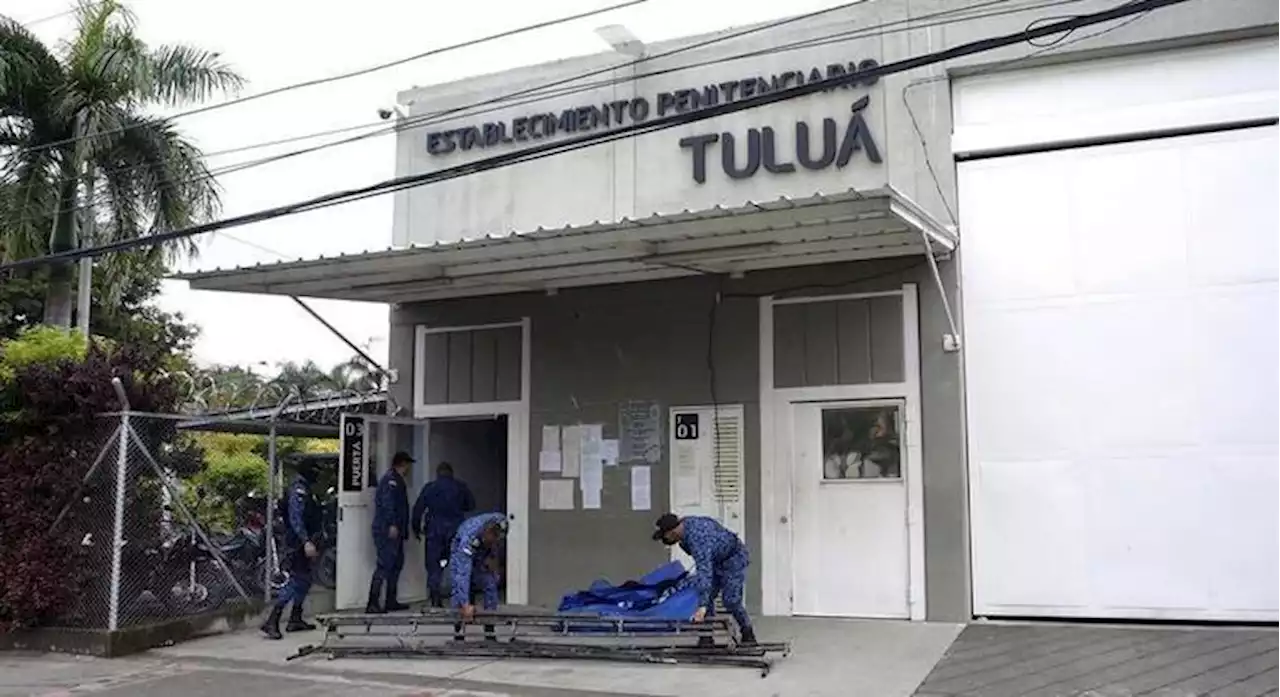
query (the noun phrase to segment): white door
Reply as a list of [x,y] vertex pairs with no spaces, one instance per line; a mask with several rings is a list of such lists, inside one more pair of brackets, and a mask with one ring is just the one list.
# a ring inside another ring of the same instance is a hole
[[907,523],[906,452],[902,400],[862,401],[792,404],[794,457],[793,464],[793,612],[798,615],[891,618],[909,618],[909,543]]
[[[670,511],[678,516],[704,516],[714,518],[745,541],[745,507],[743,487],[744,454],[743,445],[744,414],[743,405],[720,405],[718,419],[712,420],[717,410],[711,407],[671,407],[669,424],[671,463],[670,492]],[[693,568],[693,560],[676,545],[671,547],[672,559],[680,561],[689,569]]]
[[[376,564],[376,553],[371,532],[377,481],[386,471],[395,452],[406,451],[417,461],[406,477],[410,507],[428,476],[430,465],[428,457],[428,421],[343,413],[340,423],[339,494],[335,605],[338,610],[363,608],[367,602],[369,585]],[[404,567],[398,583],[399,601],[418,602],[426,599],[425,553],[422,544],[410,537],[406,540]]]

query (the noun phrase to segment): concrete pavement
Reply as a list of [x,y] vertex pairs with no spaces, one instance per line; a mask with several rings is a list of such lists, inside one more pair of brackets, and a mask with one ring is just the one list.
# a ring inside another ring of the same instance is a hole
[[308,659],[287,664],[283,660],[302,644],[318,642],[319,634],[292,635],[280,642],[265,642],[254,631],[210,637],[151,652],[149,656],[190,664],[281,671],[302,671],[309,675],[369,676],[409,678],[426,689],[486,690],[515,695],[696,695],[700,697],[754,697],[839,695],[843,697],[909,697],[960,631],[959,625],[869,621],[763,618],[758,627],[761,640],[790,639],[793,644],[793,655],[778,660],[769,677],[762,679],[757,672],[742,668],[608,664],[567,661],[476,660]]
[[967,627],[921,686],[915,697],[1133,697],[1141,694],[1156,697],[1259,697],[1277,695],[1277,630],[1189,627],[1140,628],[1128,626],[1038,624],[978,624]]

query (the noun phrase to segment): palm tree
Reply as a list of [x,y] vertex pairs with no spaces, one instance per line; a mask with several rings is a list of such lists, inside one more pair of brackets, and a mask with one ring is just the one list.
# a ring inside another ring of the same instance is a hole
[[[180,134],[171,120],[144,113],[149,106],[173,106],[204,101],[219,93],[236,92],[245,82],[214,53],[183,45],[150,47],[135,35],[133,15],[116,0],[79,0],[76,33],[55,52],[22,26],[9,18],[0,18],[0,154],[0,258],[19,258],[73,250],[83,245],[140,237],[211,220],[219,210],[218,189],[203,160],[203,152]],[[51,266],[44,310],[46,324],[70,327],[73,267],[65,263]],[[118,254],[99,261],[108,272],[128,273],[141,262],[136,255]],[[193,241],[182,241],[149,253],[152,263],[161,252],[170,258],[196,253]]]

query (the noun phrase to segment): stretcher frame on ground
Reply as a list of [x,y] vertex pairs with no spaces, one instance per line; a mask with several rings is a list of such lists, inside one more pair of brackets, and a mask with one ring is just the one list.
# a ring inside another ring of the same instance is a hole
[[[791,649],[787,642],[740,644],[731,618],[714,617],[697,624],[686,620],[612,617],[591,614],[534,612],[479,612],[464,628],[465,640],[455,640],[459,614],[448,610],[430,609],[422,611],[380,614],[330,614],[316,617],[324,632],[321,644],[303,646],[288,661],[320,653],[332,659],[355,657],[440,658],[449,659],[480,658],[570,659],[677,665],[682,664],[734,666],[756,668],[764,678],[772,668],[771,654],[789,655]],[[484,630],[483,638],[476,636],[482,626]]]

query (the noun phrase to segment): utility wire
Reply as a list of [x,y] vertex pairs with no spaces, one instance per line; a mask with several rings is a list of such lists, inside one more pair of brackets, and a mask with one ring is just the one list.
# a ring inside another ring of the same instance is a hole
[[[238,105],[259,99],[301,89],[335,82],[376,72],[447,52],[468,48],[536,30],[641,4],[649,0],[628,0],[610,6],[531,24],[438,48],[360,69],[340,74],[286,85],[262,92],[226,101],[194,108],[168,116],[165,120],[172,120]],[[19,150],[18,155],[52,148],[86,139],[93,139],[107,135],[126,132],[131,127],[126,126],[83,136],[77,136]]]
[[[1112,26],[1070,38],[1076,30],[1072,29],[1047,43],[1040,43],[1030,40],[1026,43],[1039,48],[1026,55],[993,64],[970,74],[970,77],[1005,69],[1012,65],[1021,63],[1064,47],[1117,31],[1149,15],[1150,9],[1128,17]],[[920,125],[909,97],[910,90],[929,83],[941,81],[946,76],[926,78],[913,81],[904,86],[902,92],[902,101],[924,158],[924,162],[941,202],[954,226],[959,224],[958,216],[947,198],[929,152],[928,142]],[[1044,20],[1038,20],[1027,25],[1029,30]],[[1056,20],[1071,18],[1075,15],[1048,18]]]
[[[472,117],[559,97],[593,90],[599,88],[747,58],[763,56],[843,42],[875,33],[881,36],[904,31],[911,31],[1077,3],[1084,0],[1056,0],[926,23],[920,21],[954,14],[974,9],[1006,4],[1013,0],[989,0],[983,2],[908,19],[894,21],[794,42],[705,61],[679,65],[642,74],[614,78],[544,93],[545,86],[536,88],[538,94],[518,101],[504,101],[490,108],[465,114]],[[356,137],[323,143],[296,150],[222,166],[178,183],[192,183],[265,165],[378,136],[418,129],[463,117],[443,112],[415,117],[409,121]],[[383,125],[381,121],[312,134],[307,134],[259,144],[253,144],[207,154],[210,157],[377,126]],[[56,213],[81,210],[97,204],[82,203]],[[97,194],[98,202],[109,201],[109,193],[104,190]],[[485,104],[481,102],[458,109],[467,109]],[[120,171],[140,168],[145,165],[133,165]]]
[[[265,164],[320,150],[415,128],[422,124],[438,122],[448,116],[466,112],[476,107],[503,102],[515,97],[537,93],[549,88],[612,72],[620,68],[633,67],[647,61],[665,57],[826,14],[864,3],[869,0],[852,0],[843,4],[714,36],[701,42],[676,48],[665,52],[644,56],[626,63],[610,66],[477,102],[407,119],[377,131],[266,158],[260,164]],[[15,156],[75,141],[75,137],[16,151]],[[612,84],[638,79],[645,76],[633,76],[612,80]],[[171,118],[197,113],[202,109],[197,109],[175,115]],[[594,87],[579,86],[576,90],[585,91]],[[468,43],[451,48],[469,47],[474,44]],[[211,106],[215,108],[233,103],[229,102]],[[77,210],[84,206],[78,206],[72,210]]]
[[603,143],[669,129],[841,87],[853,81],[870,80],[1085,27],[1187,2],[1189,0],[1136,0],[1111,9],[1079,16],[1013,33],[986,38],[950,48],[897,61],[848,75],[842,75],[699,110],[620,127],[610,132],[590,134],[535,146],[431,172],[398,177],[361,188],[333,192],[297,202],[178,230],[0,264],[0,271],[73,261],[82,258],[152,246],[197,235],[348,203],[370,197],[448,180],[565,153]]

